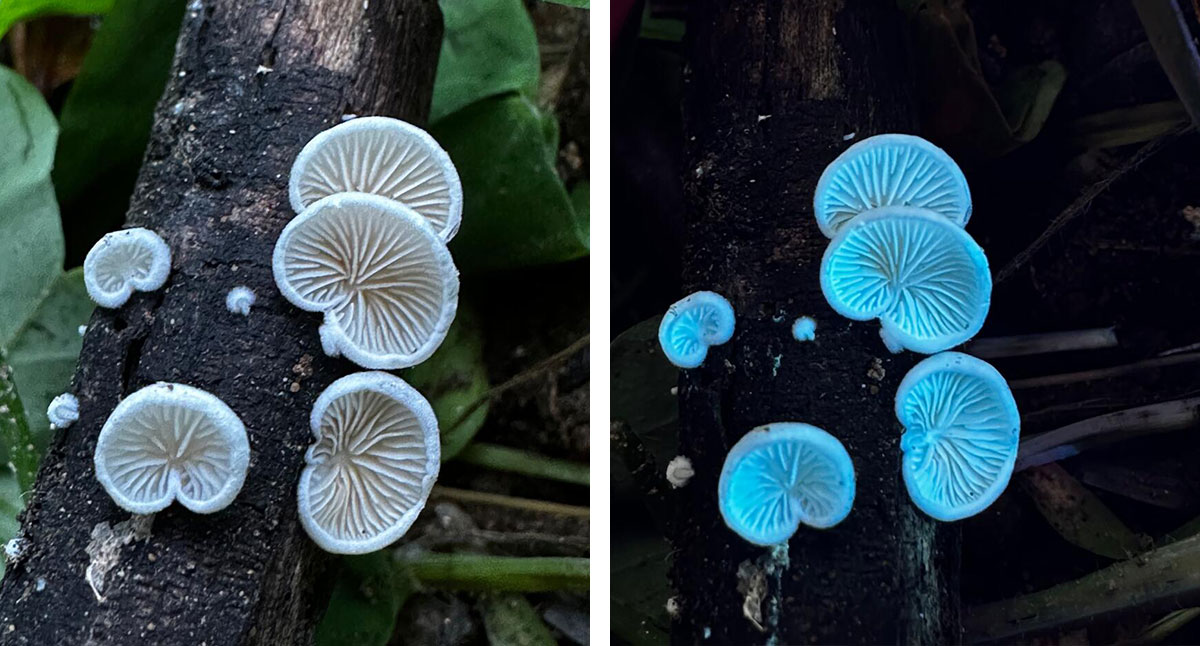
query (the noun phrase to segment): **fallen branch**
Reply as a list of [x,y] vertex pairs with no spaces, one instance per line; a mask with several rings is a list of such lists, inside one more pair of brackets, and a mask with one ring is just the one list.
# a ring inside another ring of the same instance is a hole
[[1043,354],[1058,352],[1109,348],[1118,346],[1118,340],[1113,327],[1031,334],[976,339],[966,346],[965,352],[982,359],[1002,358]]
[[1162,356],[1122,365],[1076,372],[1014,380],[1008,382],[1011,389],[1016,390],[1054,386],[1107,379],[1141,371],[1166,367],[1200,361],[1200,352],[1185,353]]
[[1163,402],[1115,412],[1079,421],[1057,429],[1036,435],[1020,444],[1015,470],[1019,471],[1031,467],[1045,464],[1076,455],[1086,449],[1115,442],[1135,436],[1183,429],[1200,422],[1200,397]]
[[1163,612],[1200,604],[1200,537],[1191,537],[1116,564],[1076,580],[1034,593],[969,609],[964,616],[964,640],[969,643],[988,642],[1013,642],[1026,635],[1081,626],[1100,619],[1110,619],[1133,611]]

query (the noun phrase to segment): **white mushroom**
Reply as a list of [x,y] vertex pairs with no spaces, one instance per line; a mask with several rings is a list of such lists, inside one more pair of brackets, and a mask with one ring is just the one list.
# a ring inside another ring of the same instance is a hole
[[427,132],[403,121],[385,117],[361,117],[339,124],[317,135],[300,151],[292,168],[289,181],[289,197],[293,208],[298,214],[317,200],[336,193],[361,192],[376,194],[403,203],[427,219],[444,242],[454,237],[461,223],[462,189],[458,174],[448,155]]
[[440,469],[440,438],[435,414],[424,397],[400,378],[381,372],[353,373],[334,382],[318,397],[309,419],[316,441],[307,451],[297,493],[300,521],[311,538],[326,551],[344,554],[358,554],[382,549],[404,535],[423,508]]
[[685,456],[677,456],[668,463],[666,470],[666,478],[673,488],[680,488],[686,485],[694,475],[694,469],[690,459]]
[[202,390],[179,384],[159,383],[138,390],[118,404],[100,432],[94,456],[96,476],[117,505],[135,514],[148,514],[162,510],[176,500],[195,513],[213,513],[229,505],[241,489],[245,479],[249,460],[249,445],[244,425],[233,411],[215,396]]
[[171,261],[171,252],[166,243],[154,232],[143,228],[131,228],[108,233],[92,247],[84,261],[84,280],[88,294],[98,305],[108,308],[116,308],[124,304],[134,290],[146,292],[160,289],[168,277]]
[[459,287],[458,274],[448,249],[425,219],[404,205],[382,197],[361,193],[347,193],[330,196],[309,206],[285,228],[276,245],[273,258],[274,277],[284,297],[303,310],[324,312],[324,323],[320,331],[323,350],[332,356],[343,355],[365,368],[394,369],[415,365],[429,357],[442,342],[456,313]]
[[53,398],[47,410],[47,416],[53,429],[59,429],[66,428],[78,420],[79,415],[77,398],[73,395],[69,393],[63,393]]
[[233,288],[227,293],[226,300],[226,308],[232,313],[248,316],[251,308],[256,301],[256,296],[252,289],[245,286],[238,286]]

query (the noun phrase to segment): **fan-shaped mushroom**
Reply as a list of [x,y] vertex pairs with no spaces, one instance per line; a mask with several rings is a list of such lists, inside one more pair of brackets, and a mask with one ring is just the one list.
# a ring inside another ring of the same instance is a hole
[[833,238],[844,224],[859,213],[883,206],[912,206],[934,211],[959,226],[965,226],[971,214],[971,198],[966,180],[956,163],[941,149],[919,137],[900,134],[886,134],[871,137],[851,146],[826,167],[819,180],[814,195],[814,212],[821,231],[828,237]]
[[658,338],[664,354],[672,364],[685,368],[695,368],[702,364],[706,356],[708,347],[725,343],[732,337],[735,323],[734,309],[725,298],[711,291],[700,291],[692,294],[673,304],[664,316],[660,324]]
[[318,134],[299,153],[292,168],[289,183],[289,197],[293,208],[298,214],[317,200],[337,193],[360,192],[376,194],[402,203],[426,218],[444,242],[454,237],[461,223],[462,189],[458,174],[448,155],[427,132],[403,121],[385,117],[363,117],[344,122]]
[[855,493],[854,469],[849,455],[840,441],[820,428],[804,423],[787,422],[766,425],[752,430],[737,442],[726,457],[718,485],[719,508],[727,525],[746,540],[757,545],[772,545],[787,541],[802,523],[815,528],[829,528],[842,521],[850,513]]
[[232,313],[248,316],[251,308],[256,303],[256,296],[253,290],[246,286],[238,286],[233,288],[227,293],[225,302],[227,310]]
[[943,217],[921,209],[905,207],[883,207],[857,216],[834,237],[824,255],[820,271],[821,288],[829,304],[841,315],[857,320],[881,319],[881,336],[893,353],[905,349],[923,353],[944,351],[973,337],[982,326],[990,304],[991,278],[984,252],[965,231]]
[[142,228],[132,228],[112,232],[103,236],[92,248],[84,260],[84,281],[88,294],[99,306],[116,309],[125,303],[133,291],[153,291],[162,287],[169,275],[171,260],[171,251],[162,239],[152,231]]
[[418,392],[398,377],[380,371],[351,374],[332,383],[317,399],[309,420],[316,442],[308,448],[298,488],[299,518],[310,537],[326,551],[345,554],[364,553],[384,548],[404,534],[422,510],[440,469],[440,440],[436,418],[430,405]]
[[969,517],[985,509],[1002,493],[1010,479],[1018,452],[1020,417],[1015,401],[1005,380],[995,368],[982,360],[956,352],[945,352],[928,358],[916,365],[902,380],[897,392],[895,404],[896,415],[906,429],[901,439],[903,477],[912,501],[925,513],[938,520],[951,521]]
[[342,354],[361,366],[378,369],[394,369],[416,365],[430,356],[443,340],[456,313],[459,287],[458,274],[449,251],[424,218],[400,203],[379,196],[360,193],[337,194],[315,202],[287,225],[276,244],[273,260],[274,277],[284,297],[303,310],[324,312],[324,323],[320,331],[323,347],[328,355]]
[[94,458],[96,476],[117,505],[135,514],[147,514],[163,510],[175,500],[196,513],[213,513],[228,506],[242,488],[249,463],[249,446],[245,428],[236,414],[216,396],[199,389],[180,384],[158,383],[137,391],[120,402],[103,426],[97,441]]

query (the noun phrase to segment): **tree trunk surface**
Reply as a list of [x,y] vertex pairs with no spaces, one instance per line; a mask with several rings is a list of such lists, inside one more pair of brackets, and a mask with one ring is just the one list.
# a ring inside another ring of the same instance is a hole
[[[916,122],[903,20],[890,1],[708,0],[691,5],[684,109],[687,201],[684,265],[685,292],[709,288],[729,298],[738,316],[732,341],[711,349],[703,367],[685,372],[680,383],[681,449],[693,462],[697,476],[679,492],[674,526],[672,578],[681,611],[673,629],[673,643],[868,644],[941,644],[959,641],[957,533],[939,526],[911,505],[901,479],[900,427],[892,408],[897,383],[918,358],[911,353],[891,355],[880,340],[878,321],[854,322],[836,315],[822,295],[817,271],[828,241],[818,229],[811,210],[814,187],[824,167],[853,142],[883,132],[913,132]],[[829,531],[801,527],[789,542],[787,557],[747,543],[724,526],[717,505],[717,482],[728,449],[755,426],[782,421],[808,422],[826,430],[843,441],[855,464],[858,491],[852,513]],[[817,320],[816,342],[795,342],[790,325],[803,314]]]
[[[163,290],[134,296],[120,310],[97,309],[89,325],[73,387],[81,405],[79,421],[58,435],[45,459],[23,518],[24,553],[9,569],[0,588],[0,644],[108,644],[211,645],[309,643],[320,608],[316,580],[332,563],[310,542],[298,523],[295,492],[305,450],[311,440],[307,416],[319,392],[336,378],[356,368],[322,353],[317,333],[320,315],[301,312],[282,299],[272,278],[271,259],[276,237],[293,216],[287,197],[288,170],[301,147],[316,133],[339,122],[343,114],[382,114],[422,123],[427,115],[440,44],[441,21],[435,0],[259,0],[195,0],[186,10],[170,79],[155,116],[152,137],[127,217],[128,225],[155,229],[173,249],[172,274]],[[188,384],[216,394],[238,414],[248,430],[252,456],[244,489],[229,508],[212,515],[196,515],[176,504],[153,516],[135,517],[115,506],[94,476],[93,453],[99,430],[120,399],[158,380]],[[225,294],[237,284],[253,288],[258,298],[248,318],[226,311]]]

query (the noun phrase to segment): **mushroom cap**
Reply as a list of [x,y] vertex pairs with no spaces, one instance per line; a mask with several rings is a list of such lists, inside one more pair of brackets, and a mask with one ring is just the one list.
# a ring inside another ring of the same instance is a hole
[[820,271],[821,288],[829,304],[840,314],[855,320],[880,319],[883,329],[881,333],[890,348],[901,348],[928,354],[939,352],[969,340],[981,329],[989,308],[992,283],[985,253],[964,230],[930,211],[908,207],[884,207],[858,215],[833,238],[824,255]]
[[920,137],[901,134],[885,134],[867,138],[851,146],[826,167],[819,180],[814,195],[814,212],[821,231],[828,237],[833,238],[844,224],[859,213],[875,208],[892,205],[917,207],[934,211],[960,227],[965,226],[971,214],[971,198],[966,179],[958,166],[946,152]]
[[130,228],[109,233],[102,237],[90,250],[84,261],[84,281],[88,294],[99,306],[116,309],[125,303],[133,291],[153,291],[162,287],[170,273],[171,255],[169,247],[156,233],[144,228]]
[[157,383],[137,391],[120,402],[103,426],[97,441],[94,458],[96,476],[117,505],[135,514],[148,514],[163,510],[175,500],[194,512],[205,514],[218,511],[229,505],[242,488],[247,472],[250,451],[245,427],[236,414],[216,396],[196,388],[180,384]]
[[723,344],[732,337],[735,324],[735,313],[728,300],[716,293],[709,291],[698,291],[673,304],[664,316],[660,324],[658,338],[664,354],[672,364],[684,368],[695,368],[703,363],[709,346]]
[[376,195],[345,192],[316,201],[288,224],[277,241],[273,257],[274,279],[285,298],[303,310],[323,312],[322,345],[329,355],[342,355],[362,366],[375,369],[394,369],[412,366],[428,358],[442,342],[456,313],[459,287],[458,274],[449,250],[423,217],[402,204]]
[[325,551],[343,554],[360,554],[382,549],[405,534],[423,508],[440,469],[440,438],[435,413],[423,396],[400,378],[381,372],[353,373],[334,382],[317,398],[309,420],[316,442],[308,448],[297,492],[300,519],[308,535]]
[[816,321],[812,317],[806,316],[802,316],[794,321],[792,328],[792,333],[795,340],[803,342],[808,341],[814,341],[817,327]]
[[760,545],[774,545],[788,540],[802,524],[821,529],[835,526],[850,513],[855,495],[855,476],[851,458],[840,441],[822,429],[805,423],[784,422],[765,425],[752,430],[737,442],[726,457],[718,485],[719,508],[726,524],[747,541]]
[[299,153],[291,170],[289,182],[289,197],[293,209],[299,214],[317,200],[337,193],[360,192],[376,194],[402,203],[426,218],[444,242],[452,239],[460,227],[463,197],[459,176],[449,156],[427,132],[409,123],[388,117],[361,117],[339,124],[316,135]]
[[924,512],[937,520],[952,521],[972,516],[989,506],[1006,489],[1016,460],[1019,441],[1020,417],[1015,401],[1003,376],[991,365],[977,358],[957,352],[945,352],[928,358],[916,365],[902,380],[897,392],[895,404],[896,415],[906,429],[901,439],[903,477],[911,499]]

